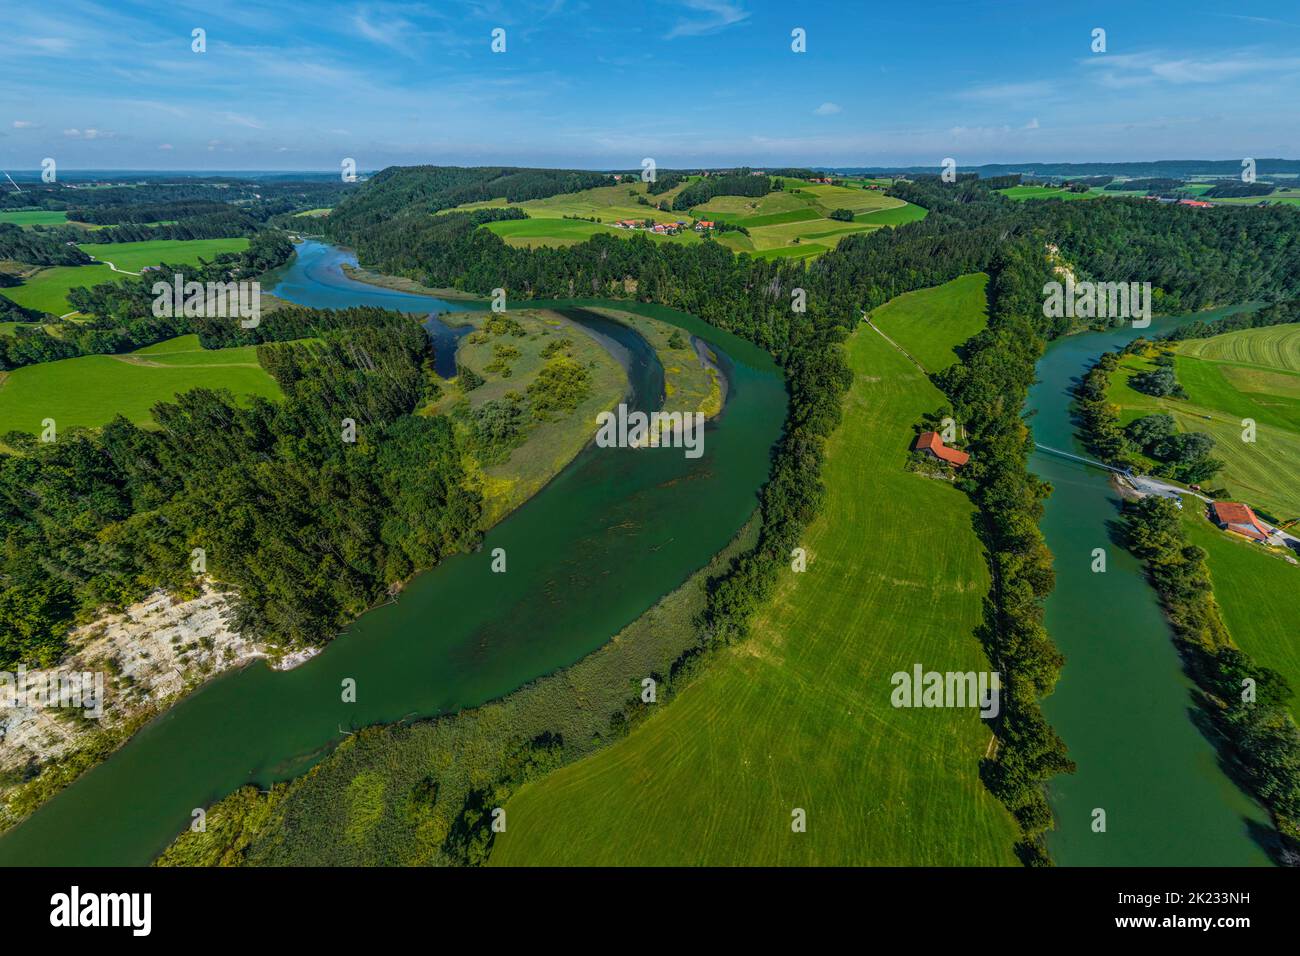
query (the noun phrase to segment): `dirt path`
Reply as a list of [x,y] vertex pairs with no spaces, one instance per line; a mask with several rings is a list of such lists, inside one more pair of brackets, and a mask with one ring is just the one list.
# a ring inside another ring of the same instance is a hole
[[93,255],[86,253],[92,260],[101,264],[107,265],[112,271],[127,275],[138,276],[143,274],[139,272],[131,272],[127,270],[120,269],[113,263],[107,260],[100,259]]
[[864,321],[893,347],[902,354],[918,368],[924,374],[928,377],[930,373],[918,360],[888,336],[873,323],[868,314],[864,312]]

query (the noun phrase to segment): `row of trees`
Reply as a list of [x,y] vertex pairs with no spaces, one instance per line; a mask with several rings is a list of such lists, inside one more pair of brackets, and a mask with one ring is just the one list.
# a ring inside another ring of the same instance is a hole
[[1204,549],[1188,542],[1177,508],[1167,499],[1151,496],[1125,504],[1124,525],[1127,546],[1146,563],[1147,573],[1158,592],[1189,670],[1200,691],[1200,705],[1221,735],[1215,741],[1247,790],[1271,811],[1280,831],[1294,838],[1300,835],[1300,732],[1290,714],[1289,703],[1295,693],[1281,673],[1257,664],[1248,655],[1233,645],[1214,597]]
[[971,462],[963,468],[960,485],[979,506],[979,533],[984,543],[993,583],[984,619],[977,632],[993,668],[1003,676],[1002,708],[996,724],[998,753],[982,762],[981,773],[988,788],[1010,809],[1023,834],[1017,850],[1025,864],[1040,865],[1049,862],[1042,834],[1052,826],[1052,815],[1042,787],[1053,775],[1074,771],[1065,746],[1043,715],[1039,701],[1053,690],[1064,661],[1044,627],[1042,603],[1055,585],[1051,557],[1038,526],[1050,488],[1027,470],[1032,438],[1020,411],[1035,377],[1035,365],[1043,349],[1046,321],[1041,309],[1041,288],[1052,273],[1037,241],[1004,244],[989,267],[989,325],[963,346],[963,359],[936,377],[968,435]]
[[34,229],[24,229],[12,223],[0,223],[0,259],[13,260],[33,265],[83,265],[92,261],[88,255],[56,234]]

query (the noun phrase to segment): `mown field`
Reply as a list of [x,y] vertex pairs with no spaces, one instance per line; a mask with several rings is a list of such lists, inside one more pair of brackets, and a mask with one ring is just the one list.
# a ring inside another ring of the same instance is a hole
[[0,375],[0,435],[15,430],[39,435],[44,418],[53,418],[59,430],[75,426],[96,427],[104,425],[119,413],[139,424],[149,423],[151,406],[196,387],[226,388],[238,396],[281,397],[279,387],[257,362],[254,346],[205,351],[199,347],[197,336],[187,334],[125,355],[93,355],[23,367]]
[[997,192],[1011,199],[1019,201],[1035,199],[1045,199],[1054,198],[1069,201],[1097,198],[1103,194],[1101,190],[1092,189],[1083,193],[1073,192],[1067,189],[1038,185],[1021,185],[998,190]]
[[[1015,825],[978,779],[978,764],[992,738],[973,710],[892,708],[890,675],[919,663],[939,671],[988,669],[974,632],[990,582],[968,499],[951,485],[905,471],[914,421],[943,404],[943,396],[920,371],[876,333],[862,324],[845,346],[855,377],[842,424],[828,445],[826,508],[807,533],[808,571],[787,574],[747,641],[719,653],[678,697],[609,748],[524,787],[508,802],[509,832],[498,835],[490,861],[493,865],[1014,864]],[[877,311],[909,346],[923,349],[935,339],[920,323],[892,322],[887,306]],[[792,810],[807,812],[807,832],[791,832]],[[945,304],[954,293],[942,286],[929,293]]]
[[[1208,521],[1201,507],[1187,507],[1182,516],[1190,542],[1206,550],[1215,596],[1233,640],[1259,664],[1275,669],[1284,675],[1293,688],[1300,690],[1300,644],[1294,619],[1295,595],[1300,592],[1300,567],[1256,544],[1219,530]],[[1300,694],[1291,701],[1291,711],[1300,721],[1300,699]]]
[[[186,265],[197,264],[200,259],[209,260],[222,253],[243,251],[249,245],[246,237],[196,240],[153,240],[137,242],[94,244],[79,244],[79,248],[102,262],[112,262],[119,269],[138,273],[145,265]],[[4,288],[0,293],[20,305],[55,315],[64,315],[72,310],[65,297],[71,288],[91,286],[128,277],[112,270],[105,264],[97,264],[81,266],[58,266],[43,268],[26,278],[21,286]]]
[[1215,198],[1213,202],[1236,205],[1255,205],[1261,202],[1268,204],[1300,205],[1300,188],[1286,186],[1282,186],[1269,195],[1260,196]]
[[[610,225],[582,220],[539,218],[522,220],[509,220],[491,223],[485,227],[505,239],[508,245],[529,247],[538,246],[559,247],[583,242],[599,232],[626,236],[630,233]],[[683,242],[688,244],[703,241],[697,232],[687,230],[677,236],[658,235],[653,233],[642,233],[657,241]]]
[[[1165,412],[1173,416],[1180,430],[1206,432],[1216,440],[1213,456],[1225,462],[1225,468],[1205,486],[1226,489],[1233,499],[1244,501],[1278,521],[1300,516],[1300,413],[1300,330],[1293,326],[1276,326],[1176,344],[1175,372],[1189,399],[1157,398],[1134,390],[1128,382],[1134,374],[1154,368],[1151,358],[1135,355],[1125,356],[1111,382],[1107,397],[1118,406],[1122,425],[1144,415]],[[1256,422],[1256,441],[1244,442],[1242,421],[1248,417]]]
[[0,212],[0,223],[10,223],[22,226],[41,225],[57,225],[67,222],[66,213],[62,211],[40,210],[15,210],[11,211]]
[[961,277],[936,288],[907,293],[897,297],[871,314],[872,322],[888,336],[901,344],[929,371],[938,371],[955,362],[958,357],[954,349],[982,329],[985,322],[987,275],[982,272]]

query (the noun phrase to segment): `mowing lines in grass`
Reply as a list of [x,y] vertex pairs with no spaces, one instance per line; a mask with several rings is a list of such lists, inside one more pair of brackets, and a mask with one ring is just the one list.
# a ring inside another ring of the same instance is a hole
[[[493,865],[542,864],[814,864],[1013,865],[1017,827],[978,779],[978,765],[991,740],[987,726],[969,709],[895,709],[890,702],[890,675],[922,663],[927,669],[965,671],[990,669],[972,630],[979,624],[989,579],[968,499],[948,484],[905,471],[913,422],[943,404],[943,396],[920,371],[875,332],[862,325],[845,346],[855,377],[842,424],[827,447],[825,508],[807,532],[808,571],[786,574],[746,641],[721,651],[677,698],[605,751],[523,787],[507,806],[510,831],[496,836]],[[792,810],[806,810],[807,832],[791,832]]]

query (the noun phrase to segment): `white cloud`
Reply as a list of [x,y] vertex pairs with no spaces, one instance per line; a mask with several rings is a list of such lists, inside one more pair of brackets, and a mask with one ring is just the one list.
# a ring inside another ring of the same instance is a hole
[[226,111],[219,114],[229,122],[255,129],[265,129],[265,124],[253,117]]
[[957,98],[970,101],[987,102],[998,102],[1045,96],[1051,94],[1054,88],[1051,83],[1044,81],[1033,81],[1016,83],[991,84],[973,87],[958,93]]
[[160,150],[169,151],[174,149],[173,145],[169,143],[164,143],[159,145],[158,149]]
[[749,13],[741,8],[738,4],[721,0],[683,0],[683,6],[702,16],[694,19],[684,18],[679,20],[665,36],[665,40],[685,36],[698,36],[713,33],[748,19]]
[[40,128],[40,124],[26,120],[13,120],[12,127],[15,129]]
[[1035,117],[1028,121],[1023,128],[1027,130],[1034,130],[1039,129],[1039,120]]
[[1124,88],[1165,82],[1178,85],[1197,84],[1223,84],[1236,80],[1261,78],[1300,70],[1300,57],[1267,57],[1248,50],[1237,50],[1216,58],[1170,57],[1158,51],[1133,54],[1099,56],[1086,59],[1080,62],[1099,75],[1099,81],[1107,87]]
[[824,102],[813,111],[816,116],[828,116],[840,113],[842,109],[839,105],[832,102]]
[[113,131],[94,128],[87,128],[83,130],[76,128],[68,128],[63,130],[63,135],[68,138],[85,140],[108,139],[115,138],[117,134]]
[[30,38],[24,41],[27,47],[44,53],[58,54],[66,52],[71,48],[71,41],[63,37],[44,37],[40,38]]

